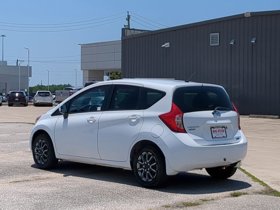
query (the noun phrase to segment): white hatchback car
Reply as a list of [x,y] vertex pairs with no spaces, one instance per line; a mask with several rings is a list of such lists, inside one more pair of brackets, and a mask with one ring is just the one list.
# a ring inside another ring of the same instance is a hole
[[50,91],[37,91],[33,99],[33,105],[35,106],[40,105],[44,105],[53,106],[53,97]]
[[234,174],[241,160],[245,157],[247,150],[247,141],[240,127],[239,115],[224,88],[217,85],[172,80],[156,79],[125,79],[101,82],[89,86],[76,93],[45,114],[39,117],[32,131],[30,139],[30,145],[36,165],[40,168],[48,169],[55,166],[59,160],[65,160],[90,164],[95,164],[132,170],[138,181],[143,187],[155,187],[164,183],[168,176],[191,170],[204,168],[214,178],[226,179]]

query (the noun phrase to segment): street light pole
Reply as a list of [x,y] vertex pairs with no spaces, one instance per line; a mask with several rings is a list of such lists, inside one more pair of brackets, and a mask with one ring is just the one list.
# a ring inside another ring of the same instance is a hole
[[29,97],[29,78],[30,74],[29,73],[30,69],[29,71],[30,67],[29,69],[30,64],[29,66],[30,58],[30,49],[25,47],[26,51],[27,49],[28,56],[27,71],[28,71],[27,76],[28,81],[27,82],[27,91]]
[[17,61],[18,65],[19,79],[19,85],[17,86],[19,86],[18,90],[20,91],[21,87],[20,83],[21,85],[21,77],[20,66],[21,62],[24,62],[24,60],[20,60],[18,59]]
[[6,35],[1,35],[2,39],[2,64],[3,66],[4,56],[4,37],[5,39]]
[[47,70],[48,74],[48,92],[49,90],[49,70]]
[[77,69],[75,69],[75,87],[77,87]]

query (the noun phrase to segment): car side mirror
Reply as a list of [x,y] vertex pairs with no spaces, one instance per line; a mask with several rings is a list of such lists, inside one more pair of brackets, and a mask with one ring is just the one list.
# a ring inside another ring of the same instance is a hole
[[65,104],[59,107],[59,112],[63,115],[64,119],[67,119],[69,114],[68,115],[68,111],[66,105]]

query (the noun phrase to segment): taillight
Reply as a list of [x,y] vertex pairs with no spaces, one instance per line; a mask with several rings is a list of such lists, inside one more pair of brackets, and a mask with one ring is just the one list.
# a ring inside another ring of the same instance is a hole
[[240,122],[240,115],[238,111],[238,110],[234,104],[233,102],[232,104],[235,112],[237,112],[238,118],[238,128],[241,129]]
[[186,133],[186,131],[184,127],[183,120],[183,114],[184,114],[173,102],[172,104],[171,111],[167,113],[160,115],[159,117],[172,131],[182,133]]

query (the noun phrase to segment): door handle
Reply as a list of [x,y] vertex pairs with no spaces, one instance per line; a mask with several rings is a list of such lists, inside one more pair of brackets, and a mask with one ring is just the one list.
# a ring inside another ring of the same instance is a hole
[[96,123],[96,121],[95,117],[89,117],[87,120],[88,123],[93,124],[95,121]]

